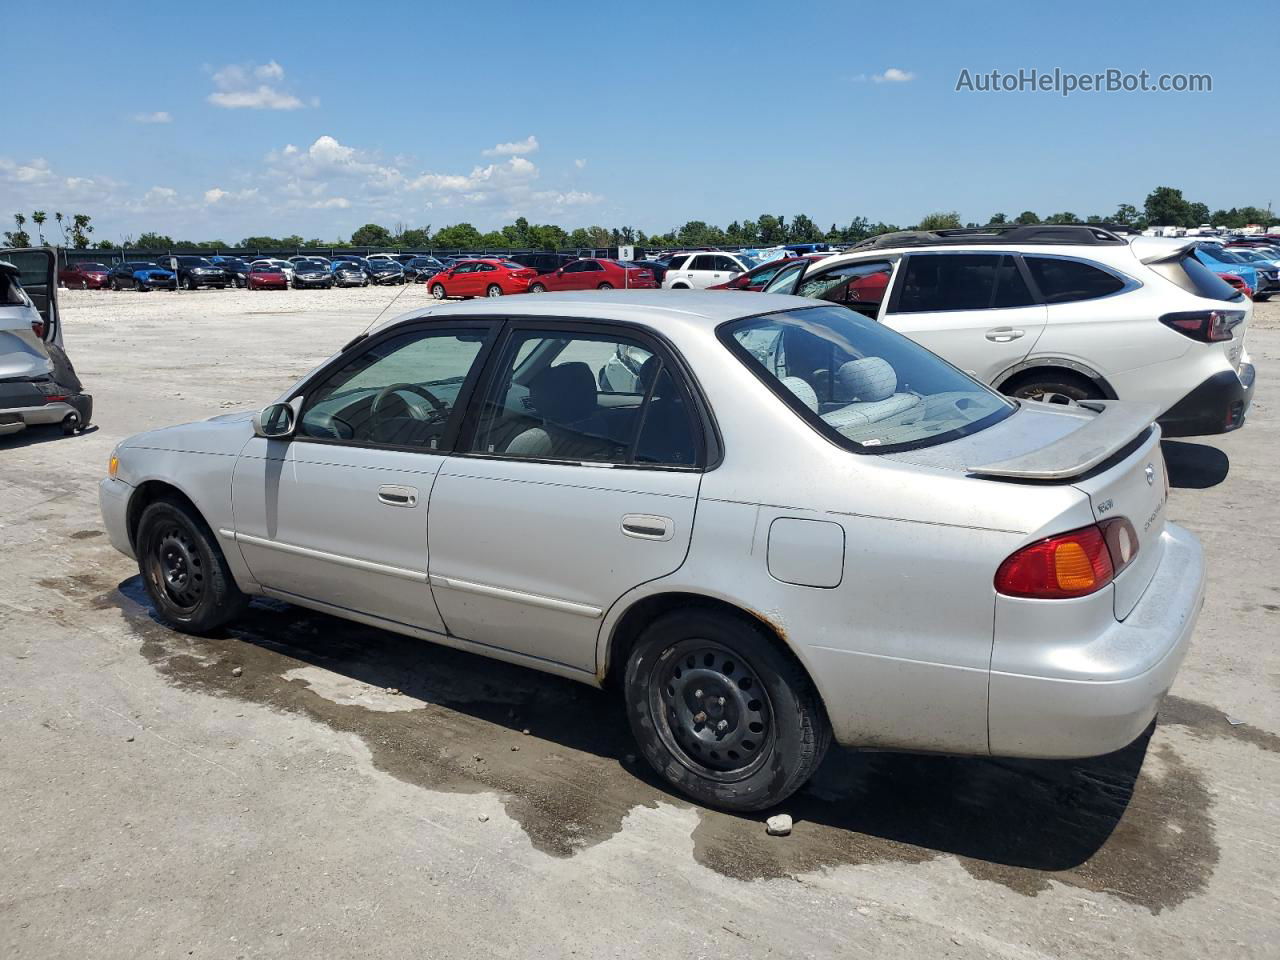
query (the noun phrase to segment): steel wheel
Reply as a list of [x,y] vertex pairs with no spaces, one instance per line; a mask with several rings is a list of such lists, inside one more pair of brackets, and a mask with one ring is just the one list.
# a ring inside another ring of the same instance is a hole
[[771,707],[765,687],[749,664],[727,647],[712,640],[693,638],[679,642],[665,651],[649,691],[652,715],[658,722],[658,732],[668,748],[685,765],[701,776],[717,779],[738,779],[749,775],[764,763],[770,752],[774,736]]
[[199,604],[205,593],[206,573],[195,543],[186,531],[177,525],[167,525],[157,533],[154,541],[155,545],[148,557],[148,575],[157,591],[162,590],[179,610],[185,612],[193,611]]

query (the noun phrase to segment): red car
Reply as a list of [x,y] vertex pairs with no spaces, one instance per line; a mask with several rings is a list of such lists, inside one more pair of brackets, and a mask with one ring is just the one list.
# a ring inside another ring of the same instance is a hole
[[449,297],[467,298],[481,296],[495,297],[528,292],[530,281],[538,274],[535,270],[505,259],[495,258],[485,258],[461,261],[431,277],[429,282],[431,294],[437,299]]
[[288,289],[288,280],[284,272],[278,267],[263,264],[252,266],[247,275],[246,286],[247,290],[278,289]]
[[95,262],[82,262],[84,263],[68,264],[59,271],[58,279],[60,284],[70,289],[105,289],[109,284],[109,268],[103,264]]
[[1217,273],[1218,276],[1238,291],[1244,293],[1246,297],[1252,299],[1252,294],[1247,284],[1241,277],[1234,274],[1222,273]]
[[622,288],[627,289],[655,289],[659,287],[651,270],[626,262],[608,259],[583,258],[568,263],[554,271],[538,275],[529,286],[529,292]]
[[[729,280],[722,283],[713,285],[707,288],[711,290],[740,290],[759,293],[785,265],[796,262],[797,258],[791,257],[781,257],[759,265],[747,272],[738,274]],[[818,255],[808,255],[799,259],[812,260],[822,259],[831,254],[825,253]]]

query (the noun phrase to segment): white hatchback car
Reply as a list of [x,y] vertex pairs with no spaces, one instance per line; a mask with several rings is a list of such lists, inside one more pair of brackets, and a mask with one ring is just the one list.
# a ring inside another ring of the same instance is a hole
[[1007,400],[893,331],[844,308],[793,297],[618,290],[448,304],[407,314],[354,341],[261,412],[234,414],[132,436],[115,449],[99,500],[112,544],[136,560],[159,617],[193,634],[219,629],[259,594],[593,684],[620,687],[642,753],[669,783],[704,803],[740,811],[778,803],[809,779],[832,737],[850,746],[1032,757],[1081,757],[1120,749],[1147,728],[1184,655],[1202,602],[1205,569],[1197,539],[1165,520],[1167,485],[1153,406],[1112,403],[1064,407]]
[[702,289],[725,282],[753,268],[757,263],[744,255],[719,251],[675,255],[668,261],[669,265],[662,283],[663,288],[675,290]]
[[1066,402],[1089,399],[1120,399],[1155,403],[1165,436],[1215,434],[1242,427],[1251,401],[1255,374],[1245,343],[1253,303],[1194,257],[1195,241],[1140,237],[1127,240],[1100,228],[1085,226],[1036,226],[896,233],[874,238],[843,254],[780,271],[766,287],[766,292],[794,293],[840,303],[898,330],[995,389],[1019,398]]

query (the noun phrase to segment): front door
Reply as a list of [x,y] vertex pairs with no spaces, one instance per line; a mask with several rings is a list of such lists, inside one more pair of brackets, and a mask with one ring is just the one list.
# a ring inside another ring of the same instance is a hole
[[452,322],[404,327],[357,345],[301,389],[302,407],[296,436],[288,440],[253,439],[240,454],[233,477],[234,537],[255,579],[278,596],[301,598],[419,628],[445,632],[428,584],[427,504],[438,472],[460,424],[460,414],[494,332],[494,324]]
[[[603,615],[622,595],[638,585],[673,572],[682,564],[690,540],[703,460],[701,435],[688,387],[660,346],[627,327],[566,323],[512,324],[456,455],[446,462],[435,479],[429,511],[430,572],[434,595],[449,632],[464,639],[593,673],[596,668],[596,643]],[[621,351],[641,359],[641,374],[628,391],[601,388],[601,372]]]

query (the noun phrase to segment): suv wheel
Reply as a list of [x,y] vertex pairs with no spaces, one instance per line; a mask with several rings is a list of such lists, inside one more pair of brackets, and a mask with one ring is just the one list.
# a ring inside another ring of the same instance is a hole
[[644,630],[631,653],[626,667],[624,690],[632,732],[648,761],[671,785],[701,803],[728,810],[751,811],[775,806],[804,785],[820,764],[831,738],[830,726],[816,689],[801,666],[785,654],[761,628],[746,620],[695,609],[665,614]]
[[148,594],[161,618],[184,633],[201,634],[213,631],[241,614],[248,604],[248,599],[235,584],[221,550],[203,519],[188,505],[174,500],[159,500],[146,507],[138,523],[136,543],[140,571]]
[[1106,399],[1096,384],[1083,375],[1059,369],[1030,370],[1012,378],[1001,387],[1001,391],[1007,395],[1020,399],[1063,404],[1095,399]]

